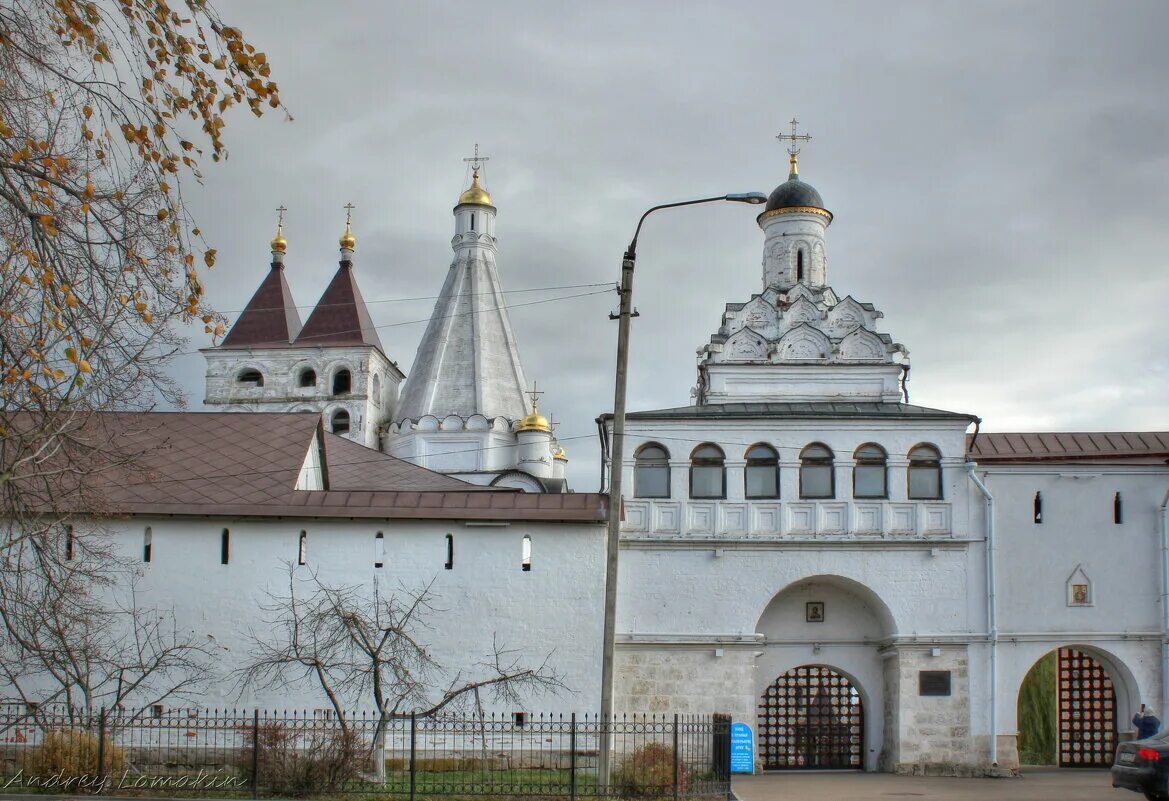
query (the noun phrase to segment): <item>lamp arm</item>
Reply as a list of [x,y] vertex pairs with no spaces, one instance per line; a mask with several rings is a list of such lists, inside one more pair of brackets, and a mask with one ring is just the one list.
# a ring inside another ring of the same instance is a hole
[[636,227],[634,235],[626,252],[625,259],[635,259],[636,255],[636,247],[641,228],[646,218],[652,213],[658,210],[725,200],[727,195],[717,196],[659,205],[652,207],[643,213]]

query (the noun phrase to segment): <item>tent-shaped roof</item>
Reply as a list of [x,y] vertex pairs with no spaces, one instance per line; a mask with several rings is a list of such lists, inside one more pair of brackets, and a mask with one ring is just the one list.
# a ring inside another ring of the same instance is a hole
[[294,342],[298,346],[353,346],[368,345],[383,350],[381,342],[353,274],[352,262],[343,261]]
[[219,347],[226,348],[277,347],[288,346],[301,331],[301,321],[280,263],[273,263],[271,268]]

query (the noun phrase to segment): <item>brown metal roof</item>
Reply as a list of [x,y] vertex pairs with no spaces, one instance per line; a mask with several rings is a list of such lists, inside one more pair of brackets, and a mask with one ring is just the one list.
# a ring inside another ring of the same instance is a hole
[[353,274],[352,262],[344,261],[340,266],[297,337],[294,344],[301,346],[340,345],[368,345],[382,350],[381,342]]
[[[104,455],[102,466],[85,477],[85,488],[70,487],[51,498],[55,507],[96,514],[162,514],[208,516],[261,516],[508,521],[551,521],[599,523],[606,519],[607,496],[596,494],[528,494],[516,490],[479,487],[417,466],[324,432],[317,413],[158,412],[154,413],[102,413],[89,416],[69,438]],[[295,490],[296,482],[319,433],[323,438],[329,488],[319,491]]]
[[977,437],[967,436],[968,456],[981,464],[1039,462],[1063,462],[1109,464],[1142,464],[1163,465],[1169,463],[1169,432],[980,432]]
[[274,263],[257,290],[237,319],[219,347],[231,349],[253,347],[287,347],[300,333],[301,321],[283,272],[282,265]]

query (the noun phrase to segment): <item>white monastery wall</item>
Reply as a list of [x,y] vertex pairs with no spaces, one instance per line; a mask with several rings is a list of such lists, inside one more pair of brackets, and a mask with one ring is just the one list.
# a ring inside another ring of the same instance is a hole
[[[198,706],[235,705],[308,709],[326,706],[322,695],[309,686],[286,690],[261,690],[237,696],[223,677],[248,659],[248,632],[264,630],[266,592],[287,595],[287,564],[297,562],[300,530],[307,531],[307,565],[294,568],[298,580],[314,573],[326,584],[358,585],[369,592],[393,593],[405,588],[416,590],[433,581],[435,611],[425,615],[421,637],[449,678],[458,670],[473,676],[475,661],[491,656],[493,637],[531,666],[547,658],[569,689],[556,696],[529,696],[521,709],[499,707],[486,692],[483,699],[488,712],[594,712],[599,702],[599,642],[602,635],[604,527],[515,522],[509,525],[475,526],[456,521],[334,520],[221,520],[202,518],[133,518],[110,535],[136,567],[143,606],[175,611],[179,631],[209,641],[221,659],[220,674]],[[230,527],[230,564],[221,564],[220,537],[225,526]],[[384,567],[375,568],[375,533],[384,532]],[[531,536],[531,570],[521,570],[523,536]],[[152,533],[151,562],[143,563],[143,535],[148,525]],[[447,533],[454,537],[454,567],[445,570]]]

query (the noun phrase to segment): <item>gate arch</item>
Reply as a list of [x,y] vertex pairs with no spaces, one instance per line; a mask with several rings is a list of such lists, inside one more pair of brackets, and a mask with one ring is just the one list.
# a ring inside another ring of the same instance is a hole
[[861,770],[864,766],[864,706],[859,688],[849,677],[829,666],[812,664],[793,668],[780,676],[766,688],[759,702],[757,715],[759,751],[764,770],[825,769]]

